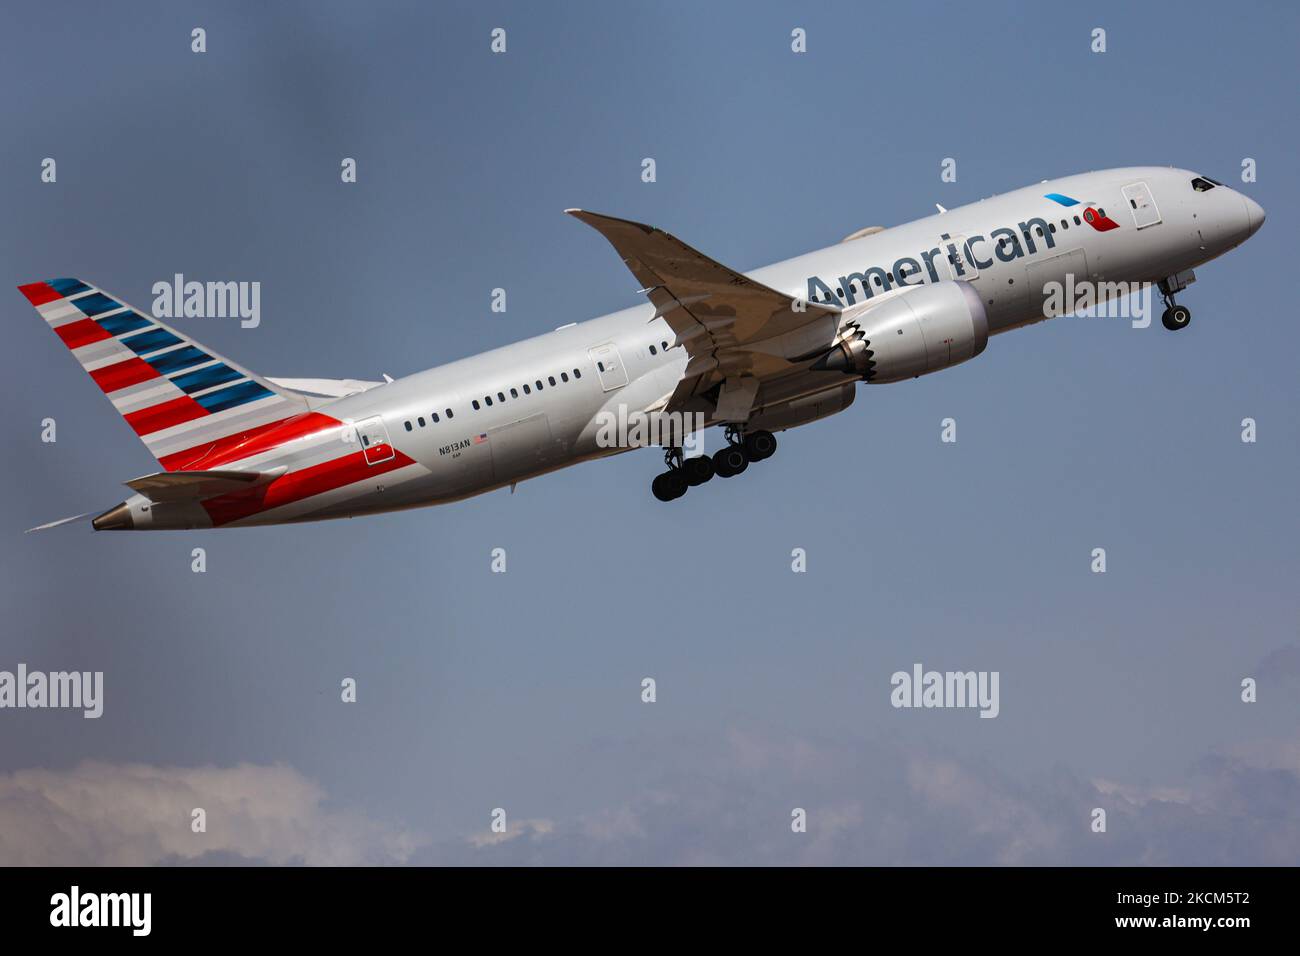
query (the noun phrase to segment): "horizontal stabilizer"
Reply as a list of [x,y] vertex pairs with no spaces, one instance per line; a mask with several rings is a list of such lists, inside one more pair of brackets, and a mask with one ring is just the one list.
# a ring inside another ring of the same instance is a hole
[[227,470],[162,472],[144,476],[127,481],[125,485],[156,503],[195,500],[234,492],[252,487],[271,479],[285,469],[281,467],[268,472],[239,471]]
[[289,391],[317,396],[334,397],[343,397],[365,391],[386,383],[354,379],[280,378],[270,378],[266,380]]

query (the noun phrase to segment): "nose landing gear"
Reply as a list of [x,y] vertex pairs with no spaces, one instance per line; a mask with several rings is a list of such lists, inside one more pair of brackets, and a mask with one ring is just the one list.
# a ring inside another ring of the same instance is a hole
[[1190,280],[1182,281],[1182,274],[1161,281],[1157,284],[1166,307],[1162,315],[1162,323],[1167,330],[1176,331],[1183,329],[1190,323],[1191,313],[1187,307],[1177,304],[1174,299],[1174,294],[1186,287]]
[[1176,331],[1183,329],[1190,323],[1191,313],[1187,307],[1173,303],[1171,299],[1166,299],[1167,306],[1162,315],[1162,323],[1167,330]]
[[776,438],[771,432],[760,430],[746,433],[734,425],[726,429],[727,445],[712,456],[700,456],[684,459],[681,448],[667,448],[664,455],[668,471],[656,476],[652,483],[652,494],[660,501],[671,501],[684,495],[688,488],[706,483],[714,477],[729,478],[740,474],[746,470],[750,463],[765,460],[773,455],[777,446]]

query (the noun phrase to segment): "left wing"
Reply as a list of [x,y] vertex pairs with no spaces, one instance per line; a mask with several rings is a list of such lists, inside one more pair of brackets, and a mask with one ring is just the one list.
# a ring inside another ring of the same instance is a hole
[[596,229],[611,243],[657,309],[651,319],[664,318],[675,334],[673,345],[683,346],[689,358],[685,373],[663,410],[678,410],[692,397],[717,389],[718,418],[730,421],[746,421],[760,384],[796,370],[800,362],[824,353],[834,345],[841,310],[834,306],[805,302],[763,285],[719,263],[658,228],[636,222],[570,208],[571,215]]
[[259,472],[224,470],[159,472],[133,479],[124,483],[134,491],[143,495],[155,503],[195,500],[241,491],[269,481],[285,471],[285,466],[280,466],[268,472]]

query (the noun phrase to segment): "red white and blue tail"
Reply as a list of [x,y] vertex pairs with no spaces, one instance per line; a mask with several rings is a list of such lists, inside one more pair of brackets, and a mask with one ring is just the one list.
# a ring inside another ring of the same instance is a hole
[[215,447],[261,431],[309,409],[303,398],[280,388],[99,289],[72,277],[30,283],[19,287],[165,469],[178,471],[204,458]]

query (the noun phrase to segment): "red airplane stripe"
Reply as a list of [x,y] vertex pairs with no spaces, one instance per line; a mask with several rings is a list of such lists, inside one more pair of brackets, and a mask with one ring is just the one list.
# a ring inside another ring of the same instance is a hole
[[208,414],[207,409],[186,395],[151,407],[127,414],[125,418],[138,435],[143,436]]
[[55,332],[69,349],[75,349],[94,342],[112,338],[111,334],[92,319],[87,318],[53,328]]
[[413,460],[401,452],[385,462],[372,465],[367,465],[363,452],[357,452],[284,475],[259,488],[216,497],[201,503],[212,519],[214,526],[220,526],[263,511],[289,504],[412,464]]
[[96,369],[89,373],[106,394],[161,376],[152,366],[138,357],[132,357],[123,361]]
[[24,285],[18,287],[19,291],[26,297],[33,306],[39,306],[64,297],[45,282],[37,282]]
[[181,470],[189,466],[201,465],[203,469],[210,469],[259,454],[286,442],[317,431],[332,429],[341,424],[338,420],[323,414],[311,412],[292,416],[229,435],[217,438],[204,444],[165,456],[159,461],[166,470]]

